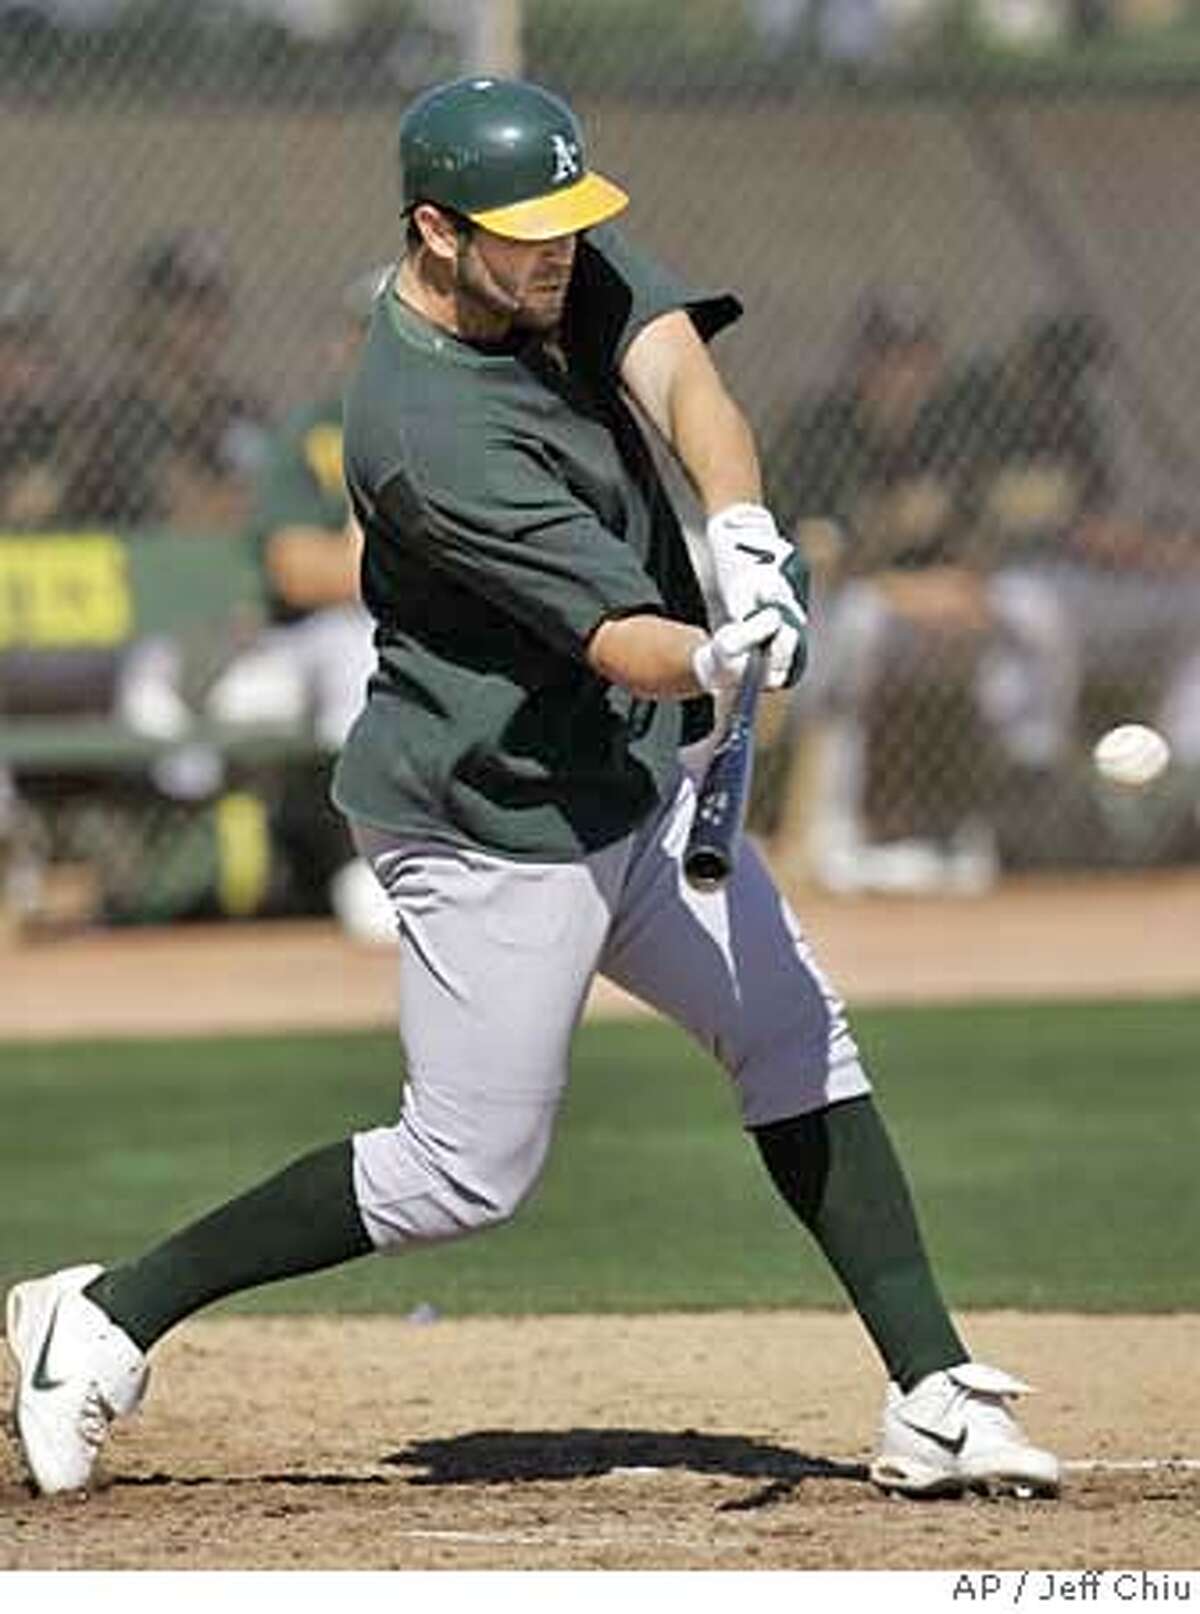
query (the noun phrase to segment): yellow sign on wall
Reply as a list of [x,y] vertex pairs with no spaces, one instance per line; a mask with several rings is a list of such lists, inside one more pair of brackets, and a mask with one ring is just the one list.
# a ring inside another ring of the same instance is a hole
[[131,635],[135,620],[126,549],[118,538],[107,534],[45,535],[34,537],[0,536],[0,649],[28,648],[33,649],[109,647],[121,644]]

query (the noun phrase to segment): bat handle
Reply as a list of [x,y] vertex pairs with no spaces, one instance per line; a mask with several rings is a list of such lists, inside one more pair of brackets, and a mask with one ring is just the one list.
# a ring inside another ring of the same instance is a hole
[[757,644],[751,648],[746,669],[738,689],[736,705],[748,711],[752,717],[765,682],[769,653],[767,644]]

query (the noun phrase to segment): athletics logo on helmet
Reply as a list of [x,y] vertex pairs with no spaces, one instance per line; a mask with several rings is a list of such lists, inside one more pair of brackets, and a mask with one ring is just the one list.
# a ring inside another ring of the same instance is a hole
[[434,88],[412,104],[401,119],[399,144],[404,212],[425,200],[458,212],[497,234],[516,240],[541,241],[587,229],[617,215],[629,202],[624,190],[587,167],[582,129],[566,102],[529,81],[471,77]]
[[553,180],[555,184],[573,180],[579,176],[581,165],[581,157],[578,146],[561,135],[557,134],[551,137],[556,159]]

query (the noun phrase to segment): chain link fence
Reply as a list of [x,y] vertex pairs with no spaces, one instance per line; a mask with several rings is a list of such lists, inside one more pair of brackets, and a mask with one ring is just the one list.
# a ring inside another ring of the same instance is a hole
[[[1189,223],[1200,137],[1200,8],[1189,0],[589,0],[0,0],[0,498],[5,529],[48,533],[99,524],[233,530],[244,524],[267,433],[330,383],[329,339],[346,286],[399,250],[394,147],[398,110],[419,87],[466,70],[523,71],[569,96],[589,127],[593,161],[630,189],[629,230],[700,285],[736,288],[747,314],[719,343],[724,371],[760,432],[769,502],[808,555],[814,575],[813,671],[797,697],[767,714],[754,817],[785,863],[832,888],[978,886],[1006,868],[1159,864],[1195,857],[1200,727],[1200,554],[1194,413],[1200,401],[1200,326],[1192,293],[1200,251]],[[141,397],[150,356],[177,382],[194,361],[204,381],[175,388],[176,427]],[[1134,731],[1109,778],[1093,764],[1097,738],[1130,723],[1164,733],[1170,757]],[[153,323],[171,299],[193,310],[165,346]],[[171,486],[149,476],[170,439]]]

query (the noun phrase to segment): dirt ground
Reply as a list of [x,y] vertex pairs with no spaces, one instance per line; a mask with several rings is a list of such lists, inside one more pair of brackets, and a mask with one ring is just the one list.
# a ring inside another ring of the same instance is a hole
[[1060,1502],[984,1501],[917,1503],[884,1498],[864,1478],[879,1408],[879,1373],[852,1317],[772,1312],[749,1315],[457,1320],[421,1325],[401,1320],[197,1320],[163,1343],[146,1407],[115,1434],[106,1459],[112,1484],[89,1501],[29,1499],[10,1449],[0,1459],[0,1567],[28,1569],[703,1569],[1188,1568],[1200,1565],[1200,1418],[1196,1382],[1200,1319],[987,1315],[963,1319],[977,1353],[1025,1373],[1042,1388],[1025,1403],[1028,1427],[1067,1460],[1067,1484]]
[[[197,1319],[163,1342],[146,1408],[116,1433],[108,1454],[109,1486],[88,1500],[32,1500],[11,1446],[0,1445],[0,1569],[804,1570],[1200,1568],[1200,1316],[1110,1317],[986,1314],[959,1319],[975,1350],[1039,1386],[1022,1410],[1030,1432],[1065,1458],[1066,1487],[1059,1503],[972,1500],[920,1504],[881,1497],[865,1479],[881,1399],[880,1369],[850,1314],[727,1314],[410,1321],[399,1319]],[[1016,884],[976,901],[799,901],[821,955],[851,1003],[903,999],[1200,992],[1200,876]],[[11,944],[1,953],[0,1036],[16,1037],[390,1023],[396,986],[391,956],[348,946],[325,925],[74,936]],[[628,1010],[628,1002],[600,991],[593,1012]],[[11,1395],[11,1366],[0,1369],[0,1398]]]

